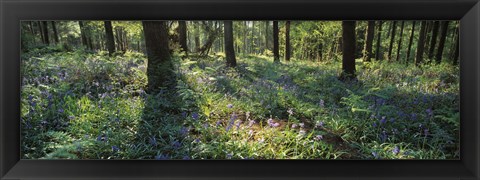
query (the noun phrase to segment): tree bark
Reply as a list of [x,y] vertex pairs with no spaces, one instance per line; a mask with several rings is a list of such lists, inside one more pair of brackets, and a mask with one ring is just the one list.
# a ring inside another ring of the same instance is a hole
[[266,21],[265,24],[265,47],[268,51],[269,49],[269,35],[268,37],[269,33],[269,27],[268,29],[269,25],[269,21]]
[[233,25],[232,21],[224,21],[224,35],[225,47],[226,61],[227,67],[236,67],[236,62],[235,53],[233,45]]
[[48,30],[48,25],[47,21],[42,21],[42,26],[43,30],[42,30],[44,38],[44,42],[47,46],[48,45],[50,44]]
[[403,37],[404,25],[404,21],[401,22],[401,27],[399,39],[397,48],[396,61],[398,62],[400,58],[400,55],[401,45]]
[[355,21],[342,21],[342,39],[343,43],[342,58],[342,74],[340,79],[354,79],[355,77],[355,60],[354,56],[356,43],[355,42]]
[[273,41],[274,45],[273,49],[274,53],[273,51],[274,57],[274,62],[280,62],[279,51],[279,36],[278,21],[273,21],[273,37],[274,43]]
[[184,52],[188,53],[187,36],[187,28],[186,21],[181,21],[177,22],[179,23],[178,29],[179,39],[180,46]]
[[380,50],[381,46],[381,41],[382,25],[382,21],[379,21],[379,25],[377,35],[376,51],[376,60],[380,60],[381,56],[381,51],[380,53],[381,49]]
[[415,61],[415,65],[418,66],[423,62],[424,45],[426,33],[425,34],[426,28],[426,23],[425,21],[421,21],[421,26],[419,39],[417,47],[416,57]]
[[104,24],[106,36],[106,43],[109,54],[109,56],[112,56],[115,51],[115,44],[114,40],[113,29],[111,21],[104,21]]
[[373,54],[372,53],[372,48],[374,36],[375,26],[375,21],[368,21],[367,29],[366,34],[366,39],[364,51],[364,61],[366,62],[370,62]]
[[442,21],[441,28],[441,34],[440,39],[436,56],[436,60],[437,64],[441,63],[443,52],[445,44],[445,42],[447,34],[449,21]]
[[390,62],[391,58],[393,49],[394,39],[395,41],[395,36],[397,21],[393,21],[391,32],[391,38],[389,48],[388,55],[388,59]]
[[84,25],[82,21],[78,21],[81,33],[81,40],[83,45],[88,48],[89,47],[88,45],[86,33],[84,27]]
[[285,41],[286,45],[285,43],[285,59],[286,61],[290,61],[291,52],[290,47],[290,21],[286,21],[285,28],[285,39],[286,37]]
[[59,36],[57,30],[55,21],[51,21],[52,28],[54,35],[53,33],[54,37],[54,40],[57,45],[59,42]]
[[169,40],[167,27],[165,21],[143,21],[142,24],[143,25],[146,48],[148,60],[147,74],[148,82],[147,93],[154,93],[159,91],[161,87],[165,87],[171,85],[173,82],[173,66],[171,62],[171,58],[169,48]]
[[412,22],[412,30],[410,36],[408,47],[407,52],[406,63],[408,63],[410,57],[411,49],[413,43],[415,28],[415,23],[417,22],[413,21]]
[[434,51],[435,47],[438,34],[439,26],[439,21],[435,21],[433,27],[432,31],[432,35],[430,44],[428,58],[431,59],[432,59],[434,55]]

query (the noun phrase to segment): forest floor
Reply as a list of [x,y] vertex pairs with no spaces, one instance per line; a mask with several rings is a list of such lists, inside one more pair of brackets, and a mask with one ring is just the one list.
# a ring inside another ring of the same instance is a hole
[[231,69],[225,67],[225,59],[220,55],[202,58],[180,58],[177,54],[173,57],[177,82],[175,88],[163,89],[159,94],[147,94],[144,90],[147,84],[146,67],[146,58],[143,54],[131,52],[109,58],[105,52],[89,53],[83,51],[63,52],[51,49],[37,49],[22,55],[22,153],[24,159],[51,158],[84,159],[455,159],[459,158],[459,68],[445,63],[438,65],[425,65],[420,68],[395,62],[379,62],[365,63],[357,61],[357,80],[348,82],[338,81],[341,68],[341,61],[319,62],[293,60],[289,62],[273,63],[272,58],[259,55],[237,56],[238,67]]

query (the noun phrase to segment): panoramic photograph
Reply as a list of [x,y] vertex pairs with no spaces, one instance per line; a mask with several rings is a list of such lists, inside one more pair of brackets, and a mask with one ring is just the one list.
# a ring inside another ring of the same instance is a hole
[[352,21],[300,21],[294,20],[264,21],[142,21],[21,21],[21,98],[21,159],[136,160],[268,160],[272,159],[343,160],[388,160],[392,159],[435,160],[460,160],[460,92],[459,21],[392,20]]

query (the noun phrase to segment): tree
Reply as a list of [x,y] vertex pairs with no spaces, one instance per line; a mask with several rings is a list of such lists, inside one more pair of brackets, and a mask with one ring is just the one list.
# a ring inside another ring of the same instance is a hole
[[78,21],[80,29],[81,35],[81,39],[82,43],[85,47],[89,48],[89,44],[87,38],[86,31],[84,25],[82,21]]
[[381,56],[380,47],[381,49],[381,39],[382,25],[382,21],[379,21],[378,33],[377,34],[376,50],[376,60],[380,60]]
[[266,49],[268,50],[270,46],[269,45],[269,21],[266,21],[265,24],[265,49]]
[[232,21],[224,21],[224,37],[225,45],[224,43],[225,49],[226,61],[227,67],[236,67],[236,61],[234,48],[233,43],[233,25]]
[[426,23],[425,21],[421,21],[421,25],[419,38],[417,48],[415,63],[416,66],[420,65],[421,62],[422,64],[423,58],[424,48],[423,44],[424,45],[426,33],[425,34],[426,28]]
[[290,21],[286,21],[285,28],[285,44],[286,42],[285,47],[285,60],[288,61],[290,60],[290,55],[291,51],[290,50]]
[[115,51],[115,45],[113,31],[112,25],[111,21],[104,21],[104,25],[106,36],[106,43],[109,54],[109,56],[112,56]]
[[170,52],[169,50],[168,33],[167,27],[165,21],[144,21],[142,22],[144,33],[145,41],[148,60],[147,66],[147,74],[148,80],[147,93],[154,93],[158,91],[161,87],[166,87],[172,83],[173,69]]
[[59,38],[57,30],[55,21],[51,21],[52,28],[54,35],[53,33],[54,37],[54,40],[57,45],[59,42]]
[[368,21],[366,39],[364,51],[364,61],[369,63],[372,56],[372,48],[374,35],[375,21]]
[[47,21],[42,21],[42,30],[44,38],[44,42],[47,46],[48,45],[50,44],[48,30],[48,25]]
[[187,28],[186,21],[178,21],[179,25],[177,30],[179,35],[179,40],[180,46],[184,52],[188,53],[187,38]]
[[343,42],[342,59],[342,73],[340,77],[340,79],[354,79],[356,75],[355,74],[355,59],[354,55],[355,51],[355,21],[342,21],[342,38]]
[[408,62],[410,57],[410,54],[413,42],[414,34],[415,30],[415,26],[416,22],[414,21],[412,21],[412,28],[409,41],[407,52],[406,62]]
[[458,26],[457,29],[455,41],[455,49],[454,53],[453,62],[454,65],[458,64],[459,54],[459,35]]
[[274,56],[274,62],[280,62],[279,51],[279,36],[278,21],[273,21],[273,34],[274,46],[273,50]]
[[432,36],[430,44],[428,58],[431,59],[433,58],[434,52],[435,47],[438,34],[439,26],[439,21],[435,21],[433,27],[432,32]]
[[403,37],[404,25],[404,21],[402,21],[401,24],[400,34],[397,48],[397,54],[396,59],[397,63],[399,61],[401,46],[402,41]]
[[445,44],[445,42],[447,35],[449,21],[442,21],[441,28],[441,34],[440,39],[436,56],[436,62],[439,63],[441,62],[442,57]]
[[395,38],[395,34],[397,21],[393,21],[391,32],[391,38],[389,47],[388,56],[388,60],[391,60],[391,58],[393,47],[394,42]]

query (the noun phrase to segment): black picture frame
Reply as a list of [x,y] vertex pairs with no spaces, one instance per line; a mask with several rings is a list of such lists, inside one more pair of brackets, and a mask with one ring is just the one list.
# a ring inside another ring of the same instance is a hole
[[[374,179],[479,179],[480,175],[479,115],[480,91],[480,3],[476,0],[255,0],[94,0],[0,0],[0,37],[1,41],[0,80],[0,179],[154,179]],[[20,32],[20,20],[202,20],[204,19],[219,20],[389,20],[460,20],[460,50],[461,84],[460,88],[461,110],[461,160],[456,160],[236,160],[165,161],[145,160],[20,160]]]

